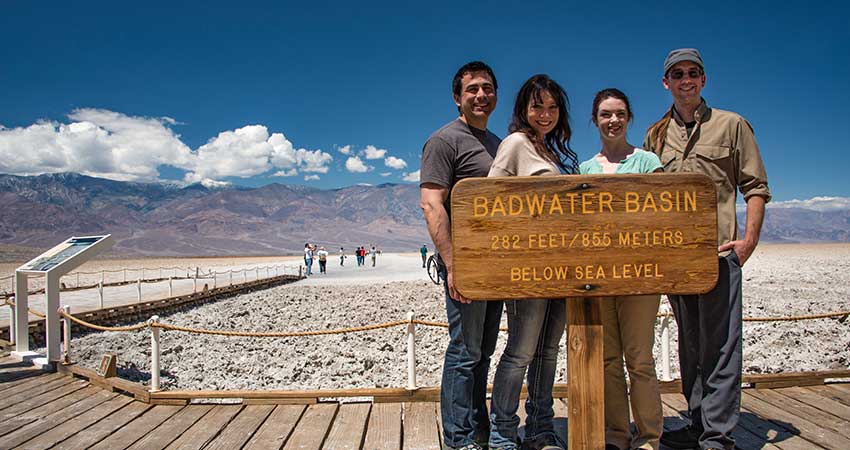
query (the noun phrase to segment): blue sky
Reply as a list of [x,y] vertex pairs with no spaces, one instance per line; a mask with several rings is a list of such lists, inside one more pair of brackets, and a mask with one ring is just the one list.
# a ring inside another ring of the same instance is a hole
[[739,112],[755,126],[775,200],[809,199],[816,196],[850,197],[849,166],[843,146],[850,102],[850,36],[846,3],[818,4],[695,2],[537,2],[520,10],[515,2],[419,2],[415,4],[335,2],[207,2],[194,4],[146,2],[62,2],[6,1],[0,21],[0,172],[26,174],[70,170],[118,179],[212,181],[254,186],[275,182],[305,184],[323,188],[415,180],[422,145],[432,131],[456,116],[449,85],[455,69],[469,60],[482,59],[494,67],[499,83],[499,105],[489,121],[491,130],[504,137],[516,91],[527,77],[546,72],[566,88],[572,104],[573,147],[583,160],[599,151],[597,133],[589,121],[591,99],[597,90],[615,86],[630,95],[636,115],[629,141],[640,145],[645,128],[665,111],[671,99],[660,83],[662,60],[672,47],[699,47],[707,66],[707,85],[703,93],[710,105]]

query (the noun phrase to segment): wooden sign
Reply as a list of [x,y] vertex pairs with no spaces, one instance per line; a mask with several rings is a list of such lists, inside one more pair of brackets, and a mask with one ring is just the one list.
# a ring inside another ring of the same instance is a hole
[[471,178],[460,181],[453,189],[451,196],[452,236],[455,286],[464,297],[477,300],[656,294],[694,294],[709,292],[716,283],[718,272],[716,197],[714,182],[703,174],[656,174],[636,175],[571,175],[544,177]]
[[115,377],[117,373],[117,355],[113,354],[105,354],[102,359],[101,363],[99,367],[96,371],[97,374],[105,378]]

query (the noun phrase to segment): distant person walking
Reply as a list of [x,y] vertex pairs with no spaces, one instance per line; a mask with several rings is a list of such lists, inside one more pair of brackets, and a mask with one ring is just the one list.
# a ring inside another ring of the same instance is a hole
[[422,244],[424,245],[420,248],[420,253],[422,261],[422,268],[426,268],[426,263],[428,250],[426,244]]
[[327,259],[329,254],[324,247],[320,247],[318,254],[318,259],[319,263],[320,273],[325,274],[327,273]]
[[375,246],[373,245],[371,248],[370,253],[371,257],[372,267],[375,267],[376,265],[377,250]]
[[341,246],[339,252],[340,265],[341,267],[344,266],[345,255],[343,246],[342,248]]
[[307,242],[304,249],[304,261],[306,268],[306,275],[308,276],[312,275],[312,269],[313,259],[314,255],[312,246]]

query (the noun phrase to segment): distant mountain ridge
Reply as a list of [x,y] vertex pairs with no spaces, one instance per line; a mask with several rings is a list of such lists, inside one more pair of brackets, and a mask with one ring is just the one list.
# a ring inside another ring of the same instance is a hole
[[[263,255],[301,252],[305,242],[316,242],[330,249],[376,244],[386,251],[415,251],[423,242],[430,243],[419,203],[419,187],[415,184],[383,184],[375,186],[360,185],[330,190],[323,190],[301,185],[272,184],[257,188],[236,187],[210,188],[197,184],[183,187],[175,184],[126,182],[95,178],[73,173],[28,176],[0,175],[0,244],[46,249],[72,235],[110,233],[116,237],[115,253],[139,256]],[[824,212],[800,208],[768,208],[762,234],[762,242],[850,242],[850,208]],[[744,224],[745,216],[741,212],[739,222]]]
[[75,234],[112,233],[116,239],[115,252],[119,254],[161,256],[263,255],[301,252],[305,242],[316,242],[331,249],[375,244],[388,251],[414,251],[428,239],[419,204],[418,186],[386,184],[375,186],[355,186],[332,190],[322,190],[306,186],[273,184],[257,188],[231,187],[211,189],[198,184],[184,187],[169,184],[124,182],[90,177],[72,173],[26,176],[0,175],[0,243],[45,249]]

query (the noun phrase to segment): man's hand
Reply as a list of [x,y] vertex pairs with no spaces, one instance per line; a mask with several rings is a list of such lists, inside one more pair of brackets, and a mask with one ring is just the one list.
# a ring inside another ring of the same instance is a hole
[[467,304],[471,303],[471,300],[465,298],[455,289],[452,271],[448,269],[446,282],[448,287],[449,293],[452,298],[458,302]]
[[733,250],[738,258],[742,268],[752,254],[756,246],[756,243],[750,243],[744,240],[734,240],[736,241],[731,241],[718,247],[718,252],[723,252],[729,250]]

